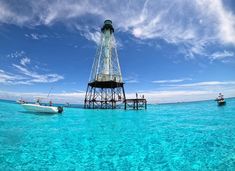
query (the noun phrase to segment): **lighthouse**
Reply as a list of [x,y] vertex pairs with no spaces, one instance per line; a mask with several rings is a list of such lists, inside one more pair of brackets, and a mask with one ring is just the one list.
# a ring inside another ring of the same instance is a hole
[[97,109],[114,109],[119,107],[126,100],[123,81],[119,62],[117,50],[117,46],[116,41],[114,35],[114,29],[111,20],[105,20],[102,28],[101,29],[101,37],[100,42],[98,45],[96,54],[94,60],[85,96],[84,104],[84,108]]

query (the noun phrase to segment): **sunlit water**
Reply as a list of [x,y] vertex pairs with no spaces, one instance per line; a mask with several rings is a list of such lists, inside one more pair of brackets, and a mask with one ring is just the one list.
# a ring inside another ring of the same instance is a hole
[[228,99],[226,107],[218,107],[214,101],[158,105],[149,105],[147,110],[135,111],[131,110],[127,111],[121,110],[87,110],[75,108],[65,108],[64,114],[54,115],[43,115],[25,112],[23,108],[17,104],[0,101],[0,170],[107,170],[193,170],[235,170],[235,99]]

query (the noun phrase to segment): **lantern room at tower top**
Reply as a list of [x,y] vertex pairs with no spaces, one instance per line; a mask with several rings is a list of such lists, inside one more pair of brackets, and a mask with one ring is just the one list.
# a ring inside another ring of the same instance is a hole
[[104,34],[105,29],[106,30],[110,30],[113,34],[114,30],[114,29],[112,25],[112,21],[110,20],[105,20],[104,23],[103,28],[102,26],[101,30]]

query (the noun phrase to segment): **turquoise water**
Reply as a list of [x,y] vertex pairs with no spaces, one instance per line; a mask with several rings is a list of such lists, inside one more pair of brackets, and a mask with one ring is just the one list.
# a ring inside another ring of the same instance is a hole
[[24,112],[24,109],[19,105],[11,103],[0,101],[0,170],[107,170],[121,170],[119,171],[131,170],[235,170],[235,99],[228,99],[225,107],[217,107],[215,101],[158,105],[149,105],[147,110],[138,111],[110,110],[87,110],[75,108],[67,108],[62,115],[42,115]]

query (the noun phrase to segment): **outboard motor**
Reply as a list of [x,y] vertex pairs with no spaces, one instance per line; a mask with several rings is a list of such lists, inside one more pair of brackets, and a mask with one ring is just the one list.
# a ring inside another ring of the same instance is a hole
[[58,109],[58,113],[62,113],[63,111],[63,107],[59,106],[56,108]]

